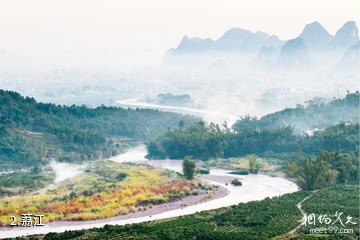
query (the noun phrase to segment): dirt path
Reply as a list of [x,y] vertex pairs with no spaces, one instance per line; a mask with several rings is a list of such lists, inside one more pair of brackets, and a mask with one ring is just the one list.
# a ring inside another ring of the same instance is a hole
[[[295,228],[294,228],[288,232],[282,235],[271,238],[274,240],[281,240],[290,239],[295,237],[299,235],[299,233],[297,233],[297,230],[301,227],[302,223],[301,221]],[[318,190],[314,190],[310,195],[306,197],[296,204],[297,209],[301,212],[302,216],[303,216],[306,214],[304,210],[302,208],[302,204],[310,198]]]

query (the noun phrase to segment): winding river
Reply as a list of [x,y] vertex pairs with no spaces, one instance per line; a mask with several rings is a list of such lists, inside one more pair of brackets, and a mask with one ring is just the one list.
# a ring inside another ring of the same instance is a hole
[[[228,174],[226,170],[220,169],[211,169],[210,174],[202,176],[203,180],[227,189],[228,194],[222,197],[203,202],[193,205],[171,210],[166,210],[157,214],[135,217],[126,218],[126,216],[90,221],[64,222],[53,222],[41,227],[21,228],[22,227],[8,228],[0,228],[0,237],[4,238],[38,234],[45,234],[51,232],[62,232],[68,230],[73,230],[88,229],[96,227],[102,227],[107,224],[116,225],[122,225],[134,223],[139,223],[143,222],[180,216],[191,214],[201,211],[215,209],[253,200],[261,200],[267,197],[279,196],[280,195],[297,191],[298,189],[297,185],[285,179],[277,177],[272,177],[260,174],[254,175],[248,175],[240,176]],[[179,160],[145,160],[146,150],[145,145],[140,145],[130,149],[124,153],[108,159],[117,162],[132,162],[147,163],[153,166],[160,167],[176,171],[181,171],[181,166],[182,162]],[[57,177],[57,181],[76,176],[80,171],[79,165],[66,165],[53,163],[52,166]],[[243,184],[240,188],[225,183],[227,179],[232,179],[236,177],[240,179]],[[71,174],[64,174],[64,172]]]
[[[40,234],[45,234],[51,232],[62,232],[68,230],[77,230],[103,227],[108,224],[115,225],[122,225],[176,217],[195,213],[197,212],[225,207],[243,202],[258,200],[293,192],[298,191],[298,186],[292,182],[279,177],[272,177],[260,174],[239,176],[229,174],[225,169],[211,169],[210,174],[201,176],[202,180],[221,187],[223,194],[219,197],[215,197],[207,201],[202,201],[194,205],[178,206],[175,208],[165,208],[157,212],[151,213],[151,211],[140,216],[135,214],[127,216],[127,215],[98,220],[88,221],[60,222],[52,222],[40,227],[20,228],[22,227],[6,228],[0,228],[0,238],[16,237],[20,236]],[[167,106],[152,104],[141,102],[135,99],[128,99],[116,102],[122,107],[139,108],[149,108],[180,113],[195,115],[200,117],[206,120],[221,123],[225,121],[232,125],[238,116],[216,112],[182,107]],[[124,153],[110,158],[108,160],[120,163],[125,162],[147,163],[153,166],[180,172],[182,171],[182,160],[148,160],[145,158],[146,152],[146,146],[141,144],[130,149]],[[83,172],[84,166],[66,163],[58,163],[54,161],[49,165],[55,170],[55,184],[75,176]],[[227,183],[235,178],[239,178],[243,185],[239,188]]]
[[166,105],[162,105],[156,104],[140,101],[137,99],[127,99],[123,100],[119,100],[115,102],[120,106],[127,108],[141,108],[154,109],[162,111],[173,112],[192,115],[200,117],[208,122],[212,122],[220,124],[224,123],[225,120],[229,126],[232,126],[239,117],[236,115],[221,112],[212,110],[198,109],[196,108],[182,107]]

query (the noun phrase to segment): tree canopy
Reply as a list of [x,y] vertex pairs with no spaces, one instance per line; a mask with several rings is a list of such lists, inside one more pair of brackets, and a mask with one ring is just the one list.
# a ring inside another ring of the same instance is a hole
[[195,163],[190,156],[186,156],[183,161],[183,171],[184,177],[188,180],[192,180],[194,177],[195,170],[196,166]]

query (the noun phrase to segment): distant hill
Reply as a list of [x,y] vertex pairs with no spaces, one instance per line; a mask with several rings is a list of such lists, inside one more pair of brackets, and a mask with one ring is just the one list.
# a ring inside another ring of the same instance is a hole
[[214,45],[214,41],[210,39],[193,38],[189,38],[186,36],[184,36],[179,45],[177,48],[172,50],[171,53],[172,54],[192,53],[199,52],[204,52],[208,51],[212,49]]
[[279,64],[296,65],[305,65],[310,63],[310,61],[307,48],[303,39],[301,38],[297,38],[288,41],[285,43],[281,50],[278,61]]
[[[235,69],[246,69],[246,64],[252,64],[252,67],[268,65],[272,67],[275,61],[281,67],[283,65],[290,66],[307,65],[312,68],[333,69],[336,64],[344,56],[345,52],[359,41],[358,30],[355,21],[348,21],[338,30],[334,36],[327,31],[319,22],[315,21],[306,25],[301,33],[295,38],[285,41],[280,40],[277,36],[259,31],[255,32],[241,28],[233,28],[227,31],[218,39],[214,40],[208,38],[204,39],[196,37],[192,38],[185,36],[177,47],[169,50],[166,55],[165,62],[181,65],[190,63],[190,68],[205,66],[209,69],[214,69],[223,70],[223,68],[212,67],[213,63],[219,59],[224,62],[231,63]],[[348,61],[357,60],[354,58],[348,58]],[[188,61],[185,57],[190,57],[192,61]],[[356,62],[351,62],[350,65],[358,64]]]
[[167,94],[159,94],[156,98],[156,99],[149,101],[151,102],[162,105],[179,106],[190,106],[193,104],[193,100],[191,99],[190,95],[186,94],[182,95],[176,95],[169,93],[165,93]]
[[294,108],[289,108],[273,113],[266,115],[259,119],[249,117],[245,117],[241,119],[234,124],[234,129],[242,129],[250,128],[254,129],[258,128],[261,129],[281,127],[286,126],[293,126],[296,133],[301,133],[313,128],[324,129],[329,126],[337,124],[341,122],[350,122],[354,124],[359,122],[360,93],[358,92],[348,94],[343,98],[335,99],[327,103],[321,99],[315,99],[308,101],[303,105],[298,105]]
[[300,39],[301,37],[304,41],[304,43],[310,51],[315,51],[324,50],[330,42],[333,37],[332,35],[328,33],[326,29],[318,22],[315,21],[305,26],[302,32],[299,36]]
[[349,21],[344,24],[336,33],[329,44],[329,47],[337,49],[345,49],[345,50],[354,45],[359,41],[358,30],[358,29],[355,22],[353,21]]
[[334,70],[338,72],[341,72],[351,74],[349,73],[355,74],[359,77],[360,69],[360,42],[358,42],[358,43],[352,46],[346,51],[344,55],[336,66]]
[[200,53],[223,52],[253,53],[253,54],[258,52],[262,46],[274,47],[278,49],[282,46],[282,42],[277,36],[273,35],[271,36],[268,34],[260,31],[253,33],[248,30],[239,28],[234,28],[227,31],[217,40],[196,38],[191,38],[184,36],[181,42],[176,48],[169,51],[169,54],[175,55],[179,54]]
[[257,55],[255,60],[254,62],[255,64],[266,65],[270,65],[276,63],[278,56],[279,52],[276,48],[272,47],[264,47],[266,46],[262,47]]

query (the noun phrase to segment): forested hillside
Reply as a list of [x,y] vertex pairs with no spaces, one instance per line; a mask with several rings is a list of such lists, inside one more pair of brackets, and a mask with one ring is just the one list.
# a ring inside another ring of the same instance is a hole
[[354,93],[349,93],[343,98],[335,99],[327,103],[322,99],[318,98],[308,101],[303,105],[298,104],[295,108],[289,108],[273,113],[266,115],[259,119],[248,116],[241,119],[234,124],[234,128],[237,130],[250,128],[255,129],[275,128],[277,127],[292,126],[295,133],[300,133],[312,128],[316,128],[323,129],[332,125],[347,121],[354,123],[359,123],[359,107],[360,95],[359,91]]
[[85,160],[112,155],[121,150],[124,144],[124,138],[135,140],[149,140],[164,132],[169,128],[176,127],[181,120],[186,125],[195,120],[193,118],[173,113],[167,113],[154,110],[140,109],[134,110],[103,106],[92,109],[85,106],[63,106],[51,104],[38,103],[35,99],[22,96],[16,92],[0,90],[0,167],[28,166],[32,166],[52,157],[67,161]]

